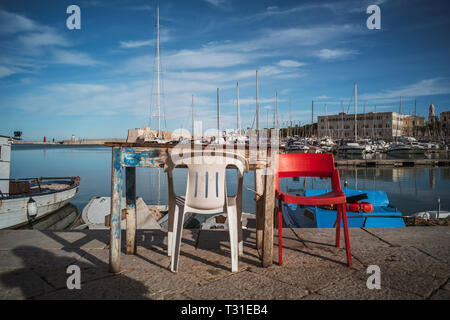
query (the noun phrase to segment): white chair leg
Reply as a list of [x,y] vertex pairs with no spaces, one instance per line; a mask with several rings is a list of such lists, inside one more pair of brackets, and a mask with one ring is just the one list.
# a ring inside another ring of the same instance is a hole
[[242,220],[242,211],[238,210],[237,214],[238,234],[238,248],[239,256],[242,256],[243,254],[243,239]]
[[174,236],[173,243],[172,248],[173,246],[171,265],[171,271],[173,272],[177,272],[178,270],[178,266],[180,250],[182,234],[184,219],[184,207],[178,206],[176,206],[174,214]]
[[167,253],[169,257],[172,256],[173,248],[173,238],[174,222],[174,218],[176,207],[175,205],[175,208],[170,210],[169,209],[168,224],[168,249]]
[[227,206],[228,224],[229,226],[230,244],[232,268],[232,272],[237,272],[238,270],[238,228],[237,210],[234,200],[234,204]]

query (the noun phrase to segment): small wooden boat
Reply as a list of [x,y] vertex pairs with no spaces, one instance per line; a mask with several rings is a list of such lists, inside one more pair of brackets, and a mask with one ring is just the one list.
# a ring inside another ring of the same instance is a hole
[[80,178],[78,177],[43,177],[39,178],[15,179],[0,179],[4,181],[9,181],[9,193],[0,193],[0,229],[11,228],[18,228],[33,222],[52,213],[68,204],[78,191]]

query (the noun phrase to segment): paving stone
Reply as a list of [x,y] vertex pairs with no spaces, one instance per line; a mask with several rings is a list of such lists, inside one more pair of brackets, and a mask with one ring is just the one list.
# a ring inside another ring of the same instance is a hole
[[[335,240],[336,228],[320,228],[316,229],[306,228],[296,228],[292,231],[300,238],[301,238],[307,247],[313,247],[316,245],[324,245],[335,246]],[[364,230],[360,228],[349,228],[349,235],[350,247],[353,248],[384,247],[389,245],[384,242],[380,240]],[[344,229],[341,227],[341,240],[340,238],[341,247],[345,245],[344,233]]]
[[403,269],[403,270],[419,274],[425,273],[431,276],[446,279],[450,276],[450,269],[448,264],[439,261],[420,251],[413,247],[381,247],[376,250],[357,249],[353,250],[353,254],[367,266],[370,265],[378,265],[382,271],[391,268]]
[[55,289],[45,281],[37,274],[31,270],[26,268],[16,269],[0,268],[0,300],[11,299],[24,299],[49,292]]
[[350,276],[331,284],[325,288],[319,290],[314,298],[320,299],[357,300],[372,300],[376,299],[389,300],[412,300],[421,299],[421,297],[411,293],[398,290],[385,286],[381,285],[381,289],[367,289],[366,281],[354,276]]
[[182,295],[187,296],[192,299],[204,299],[208,300],[213,299],[236,300],[244,299],[248,300],[277,299],[297,299],[304,296],[308,293],[303,289],[274,280],[251,272],[244,271],[229,276],[222,279],[197,288],[182,292]]
[[396,228],[366,228],[366,230],[393,245],[398,246],[417,246],[422,248],[429,247],[435,247],[439,243],[443,243],[447,244],[450,243],[450,228],[445,226],[436,226],[432,227],[426,226],[414,226],[416,227]]
[[149,299],[148,295],[148,288],[141,282],[131,279],[124,275],[111,275],[110,277],[86,283],[81,285],[81,289],[63,289],[51,292],[47,294],[36,296],[35,299],[56,300],[101,300],[106,299],[110,300],[123,299],[131,299],[136,300],[145,299]]
[[[122,233],[121,274],[111,274],[109,270],[109,230],[88,230],[65,232],[29,230],[0,230],[0,299],[236,299],[448,299],[449,286],[448,279],[450,275],[448,242],[442,241],[450,231],[449,227],[414,227],[410,228],[372,228],[367,231],[356,228],[350,229],[353,266],[347,268],[345,249],[334,247],[335,229],[283,229],[283,266],[278,266],[278,242],[276,230],[274,237],[274,264],[268,268],[262,268],[255,246],[256,234],[254,229],[244,230],[244,255],[239,258],[239,272],[232,274],[228,230],[184,230],[178,274],[170,272],[170,259],[167,255],[167,232],[160,230],[137,230],[137,255],[125,255],[125,233]],[[66,289],[67,265],[76,264],[81,268],[81,290]],[[368,275],[365,268],[372,263],[381,267],[381,290],[369,290],[366,285]]]
[[[429,274],[422,272],[411,271],[393,266],[389,266],[387,267],[380,267],[380,277],[381,287],[387,287],[405,292],[408,292],[419,296],[425,299],[430,296],[432,292],[441,286],[446,281],[440,278],[437,278]],[[367,282],[367,280],[372,273],[368,274],[366,270],[360,270],[355,273],[355,277]]]
[[436,293],[431,296],[430,300],[450,300],[450,291],[441,289],[436,292]]

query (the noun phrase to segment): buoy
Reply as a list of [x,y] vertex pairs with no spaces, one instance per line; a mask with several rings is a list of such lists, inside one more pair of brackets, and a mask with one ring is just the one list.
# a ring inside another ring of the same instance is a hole
[[359,212],[370,213],[374,211],[374,209],[373,204],[372,204],[368,202],[358,202],[356,203],[347,203],[347,211],[354,212]]
[[27,204],[27,212],[28,216],[30,219],[34,219],[36,217],[37,213],[37,204],[35,200],[30,197],[30,198]]

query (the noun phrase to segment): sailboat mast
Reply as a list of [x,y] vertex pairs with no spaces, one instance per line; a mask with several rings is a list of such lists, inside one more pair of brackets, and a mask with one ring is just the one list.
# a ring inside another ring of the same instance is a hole
[[312,108],[311,123],[311,137],[313,136],[314,132],[313,127],[314,111],[314,100],[312,100]]
[[341,139],[344,138],[344,113],[343,106],[343,102],[341,99],[341,123],[342,131],[341,129],[342,134]]
[[292,127],[292,117],[291,113],[292,109],[291,111],[292,107],[292,100],[290,96],[289,112],[289,118],[290,122],[289,127],[289,136],[292,136],[292,131],[291,133]]
[[258,137],[259,135],[259,111],[258,94],[258,70],[256,70],[256,130]]
[[217,123],[218,137],[218,141],[220,138],[220,113],[219,96],[219,88],[217,88]]
[[236,91],[237,97],[237,129],[239,134],[241,130],[240,121],[240,113],[239,96],[239,86],[237,81]]
[[277,90],[275,90],[275,103],[274,114],[273,125],[274,129],[278,130],[278,118],[277,120],[278,114],[278,105]]
[[194,95],[192,95],[192,139],[194,139]]
[[355,143],[357,140],[357,85],[355,82],[354,87],[354,104],[355,120]]
[[156,57],[157,63],[157,100],[158,120],[158,127],[157,125],[158,131],[158,138],[162,137],[161,136],[160,117],[160,69],[159,45],[160,46],[159,40],[160,42],[159,35],[159,6],[157,9],[157,59]]

